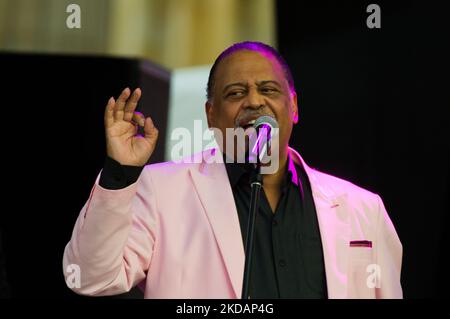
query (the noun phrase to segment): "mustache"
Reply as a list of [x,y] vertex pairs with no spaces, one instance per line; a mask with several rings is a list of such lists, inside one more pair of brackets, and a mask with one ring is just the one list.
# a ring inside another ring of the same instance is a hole
[[242,113],[238,114],[234,122],[234,128],[237,128],[241,126],[241,123],[245,123],[253,119],[266,115],[266,116],[270,116],[276,119],[275,115],[271,112],[268,110],[247,110]]

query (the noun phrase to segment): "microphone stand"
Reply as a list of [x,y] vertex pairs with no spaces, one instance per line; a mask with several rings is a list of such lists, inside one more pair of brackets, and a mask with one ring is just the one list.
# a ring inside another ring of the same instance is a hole
[[258,159],[258,162],[250,180],[251,186],[251,194],[249,212],[249,216],[247,228],[247,232],[245,244],[245,263],[243,280],[242,299],[250,299],[249,290],[252,260],[254,241],[254,233],[256,216],[259,206],[259,201],[260,193],[263,183],[262,176],[260,170],[260,164]]

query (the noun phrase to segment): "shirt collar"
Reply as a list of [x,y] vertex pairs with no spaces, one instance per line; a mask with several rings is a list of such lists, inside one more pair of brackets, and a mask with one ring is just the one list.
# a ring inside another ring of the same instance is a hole
[[296,186],[299,186],[300,181],[297,169],[301,169],[300,167],[295,164],[290,152],[288,152],[288,172],[290,172],[291,180]]
[[226,162],[227,158],[224,154],[224,161],[227,172],[230,182],[231,186],[233,187],[237,185],[241,178],[245,178],[248,179],[250,173],[253,168],[253,165],[248,163],[244,163]]

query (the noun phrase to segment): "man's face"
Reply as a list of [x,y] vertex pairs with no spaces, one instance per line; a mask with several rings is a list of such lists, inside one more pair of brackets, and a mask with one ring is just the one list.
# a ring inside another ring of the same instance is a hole
[[279,125],[279,141],[280,155],[286,155],[287,148],[293,125],[298,120],[297,97],[295,92],[291,92],[281,66],[273,56],[267,53],[244,50],[233,53],[221,61],[216,70],[212,101],[206,102],[206,111],[208,122],[208,126],[220,129],[224,138],[226,137],[226,128],[235,128],[236,126],[247,127],[248,122],[262,115],[268,115],[274,117]]

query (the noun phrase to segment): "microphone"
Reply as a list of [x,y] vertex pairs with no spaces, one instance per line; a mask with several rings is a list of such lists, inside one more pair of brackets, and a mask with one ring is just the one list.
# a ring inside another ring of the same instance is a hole
[[[271,148],[272,144],[272,138],[278,134],[278,124],[274,117],[264,115],[257,118],[254,123],[249,138],[249,163],[255,163],[254,171],[250,178],[251,193],[250,198],[249,215],[247,227],[247,235],[244,248],[245,254],[245,259],[242,292],[242,298],[245,299],[249,298],[250,271],[252,267],[252,259],[254,244],[254,237],[256,225],[256,217],[259,205],[259,201],[260,191],[263,186],[263,170],[267,167],[262,165],[271,162],[270,167],[275,161],[275,172],[278,168],[278,154],[275,154],[275,158],[273,162],[268,155],[269,151],[272,154]],[[275,153],[278,153],[278,143],[274,143]],[[269,159],[266,161],[266,156]]]
[[257,118],[253,124],[254,132],[250,136],[249,143],[249,154],[248,158],[250,163],[255,163],[258,167],[261,163],[266,164],[269,162],[268,154],[271,149],[272,139],[274,137],[278,134],[278,124],[275,118],[271,116],[264,115]]

